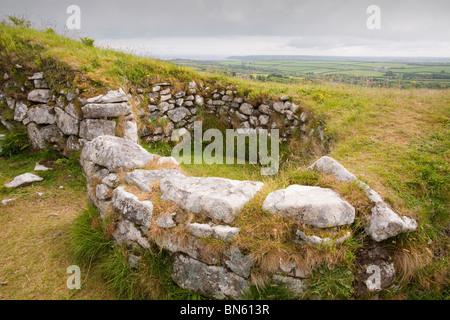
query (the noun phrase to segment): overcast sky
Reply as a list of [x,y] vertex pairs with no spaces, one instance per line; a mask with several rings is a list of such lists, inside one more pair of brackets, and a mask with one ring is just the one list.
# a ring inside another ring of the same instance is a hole
[[[375,0],[315,0],[164,0],[95,1],[91,0],[0,0],[0,16],[13,15],[26,16],[39,28],[50,26],[73,37],[81,35],[96,39],[96,44],[131,49],[140,54],[166,58],[225,57],[231,55],[275,54],[365,56],[411,56],[450,57],[450,0],[444,0]],[[81,10],[81,29],[77,32],[67,31],[66,21],[69,16],[66,12],[68,5],[78,5]],[[366,23],[370,15],[366,12],[368,5],[379,5],[381,12],[381,30],[369,30]]]

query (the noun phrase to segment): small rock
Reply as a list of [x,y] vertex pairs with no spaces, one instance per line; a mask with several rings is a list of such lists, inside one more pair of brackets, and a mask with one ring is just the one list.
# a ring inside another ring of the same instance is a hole
[[36,162],[34,169],[34,171],[45,171],[52,170],[52,168],[49,168]]
[[11,181],[3,185],[7,188],[14,188],[30,184],[34,182],[42,181],[44,179],[40,177],[31,173],[26,173],[16,177]]
[[4,206],[8,204],[6,203],[16,200],[16,198],[9,198],[11,199],[6,199],[2,200],[2,205],[4,205]]
[[59,216],[59,214],[52,212],[47,214],[50,216]]

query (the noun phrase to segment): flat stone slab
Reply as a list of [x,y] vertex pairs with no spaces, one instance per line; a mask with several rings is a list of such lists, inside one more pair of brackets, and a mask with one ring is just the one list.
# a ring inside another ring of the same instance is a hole
[[31,173],[26,173],[16,177],[11,181],[5,184],[4,183],[4,187],[9,188],[14,188],[30,184],[34,182],[42,181],[44,179],[43,178],[38,176]]
[[340,181],[349,182],[357,180],[356,176],[348,171],[345,167],[340,164],[339,162],[332,158],[327,156],[323,156],[308,168],[310,170],[314,170],[325,174],[332,175]]
[[82,107],[82,111],[85,118],[114,118],[122,115],[125,116],[131,114],[131,107],[126,101],[121,103],[95,104],[88,104]]
[[232,180],[221,178],[210,177],[204,178],[176,176],[169,176],[160,181],[160,188],[163,193],[162,200],[169,200],[176,204],[181,208],[189,212],[203,214],[213,219],[224,221],[226,224],[234,221],[235,217],[242,209],[246,203],[250,201],[263,186],[263,182],[243,181]]
[[92,163],[106,168],[111,172],[125,171],[145,166],[148,163],[153,160],[154,156],[137,144],[128,140],[118,137],[104,135],[106,136],[100,136],[91,141],[86,143],[83,149],[80,160],[83,168],[87,167]]
[[323,228],[345,225],[353,223],[355,216],[355,209],[347,202],[342,199],[337,193],[330,189],[316,187],[297,185],[292,185],[285,189],[274,191],[267,196],[263,204],[262,208],[274,214],[282,214],[300,223],[305,223],[316,227]]
[[160,180],[166,177],[171,176],[185,176],[177,170],[172,169],[156,170],[141,170],[139,169],[132,172],[125,174],[125,181],[129,184],[135,185],[140,189],[145,192],[150,192],[151,190],[150,185],[155,181]]
[[108,93],[104,95],[100,95],[92,98],[87,99],[87,103],[98,103],[96,104],[103,103],[105,104],[110,103],[118,103],[128,101],[127,97],[123,90],[121,88],[117,90],[112,90],[108,92]]
[[295,242],[302,244],[304,243],[316,245],[322,245],[339,244],[343,242],[347,239],[350,238],[351,234],[349,230],[347,233],[340,237],[322,237],[315,235],[307,235],[302,231],[298,230],[297,229]]

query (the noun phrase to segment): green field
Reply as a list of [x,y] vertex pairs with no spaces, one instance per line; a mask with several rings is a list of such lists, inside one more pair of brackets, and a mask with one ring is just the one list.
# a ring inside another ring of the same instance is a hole
[[258,80],[264,81],[268,80],[281,82],[304,81],[323,81],[372,86],[393,87],[407,88],[411,87],[446,88],[450,87],[450,63],[440,63],[432,62],[428,63],[392,62],[330,61],[271,60],[243,60],[209,61],[178,60],[174,62],[183,66],[190,67],[203,72],[219,72],[234,76],[248,75]]

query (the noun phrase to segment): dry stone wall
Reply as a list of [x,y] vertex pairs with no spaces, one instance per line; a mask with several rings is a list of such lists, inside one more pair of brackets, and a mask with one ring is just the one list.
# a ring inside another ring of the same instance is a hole
[[[299,127],[299,132],[306,132],[306,114],[297,112],[299,107],[285,99],[256,106],[245,101],[230,87],[225,90],[211,89],[191,82],[186,90],[177,90],[168,83],[155,84],[149,93],[141,90],[132,95],[119,89],[88,99],[84,98],[76,91],[67,90],[56,93],[50,89],[42,73],[37,73],[28,78],[36,88],[29,92],[25,101],[17,100],[0,94],[0,98],[14,114],[14,121],[26,125],[30,143],[34,149],[41,150],[53,144],[64,156],[75,150],[82,150],[80,159],[87,182],[87,192],[91,204],[97,207],[102,219],[113,219],[115,223],[113,235],[116,242],[130,249],[129,262],[134,266],[139,260],[136,249],[145,250],[155,245],[170,251],[173,256],[173,280],[182,287],[216,299],[239,298],[250,288],[252,271],[257,262],[250,253],[242,251],[233,241],[241,231],[234,223],[246,204],[250,202],[265,184],[257,181],[240,181],[211,177],[189,177],[182,173],[176,159],[149,153],[139,145],[139,137],[148,141],[168,141],[176,128],[191,128],[200,111],[222,116],[230,122],[244,128],[277,128],[281,124],[286,129],[281,136],[285,139]],[[355,208],[332,190],[316,187],[292,185],[285,189],[273,191],[264,200],[261,209],[274,214],[281,215],[299,225],[305,225],[322,231],[317,234],[298,229],[294,242],[304,245],[338,245],[351,236],[351,227],[355,219]],[[362,185],[369,200],[373,202],[372,214],[367,219],[366,232],[376,242],[416,229],[417,222],[394,212],[373,189],[359,181]],[[305,293],[310,266],[300,265],[295,261],[281,261],[269,276],[273,281],[286,284],[298,295]],[[331,157],[322,157],[309,168],[347,182],[358,181],[356,177]],[[379,254],[375,262],[365,257],[364,264],[378,263],[381,270],[383,288],[368,288],[375,291],[385,288],[392,284],[395,273],[394,266],[388,255]],[[225,245],[213,251],[204,239],[220,240]],[[14,128],[14,122],[0,118],[7,129]],[[193,216],[202,218],[195,223],[188,218]],[[341,233],[336,232],[336,227],[341,228]],[[277,122],[272,120],[276,114]]]

